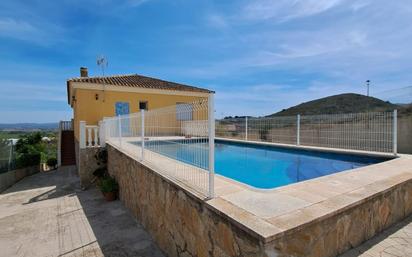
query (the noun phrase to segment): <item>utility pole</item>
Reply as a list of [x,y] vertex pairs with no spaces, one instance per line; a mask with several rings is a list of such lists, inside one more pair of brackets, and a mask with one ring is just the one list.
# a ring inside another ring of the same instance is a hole
[[370,84],[370,80],[366,80],[367,91],[367,95],[369,98],[369,92]]
[[[368,80],[370,79],[366,80],[367,92],[367,97],[369,97],[369,96],[370,80]],[[367,111],[369,117],[369,99],[367,99]],[[368,116],[367,125],[368,130],[370,126],[369,122],[369,118]]]

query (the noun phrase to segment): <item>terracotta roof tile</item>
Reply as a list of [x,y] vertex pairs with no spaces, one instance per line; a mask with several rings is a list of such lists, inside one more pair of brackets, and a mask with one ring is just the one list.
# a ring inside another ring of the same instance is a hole
[[158,89],[169,90],[186,91],[206,93],[214,93],[212,91],[205,89],[182,84],[166,81],[158,79],[135,74],[130,75],[109,76],[105,77],[82,77],[69,79],[67,82],[68,86],[72,82],[94,83],[99,84],[104,84],[120,86],[140,88]]

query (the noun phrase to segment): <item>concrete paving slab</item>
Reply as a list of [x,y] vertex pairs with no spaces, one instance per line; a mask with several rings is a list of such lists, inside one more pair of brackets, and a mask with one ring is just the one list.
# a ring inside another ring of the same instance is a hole
[[0,196],[0,257],[23,256],[39,257],[50,256],[80,256],[84,257],[99,256],[120,256],[125,257],[132,256],[163,257],[163,255],[150,236],[133,217],[120,201],[106,202],[96,188],[85,191],[80,191],[80,183],[74,167],[67,167],[62,169],[46,173],[37,174],[26,178],[4,192]]

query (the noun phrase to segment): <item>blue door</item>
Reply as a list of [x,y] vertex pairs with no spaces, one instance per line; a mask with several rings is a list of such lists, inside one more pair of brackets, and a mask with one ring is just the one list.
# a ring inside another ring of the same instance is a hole
[[[129,114],[129,103],[127,102],[116,102],[115,105],[115,112],[116,116]],[[122,136],[130,136],[130,131],[129,120],[127,119],[122,119],[121,122],[121,128]]]

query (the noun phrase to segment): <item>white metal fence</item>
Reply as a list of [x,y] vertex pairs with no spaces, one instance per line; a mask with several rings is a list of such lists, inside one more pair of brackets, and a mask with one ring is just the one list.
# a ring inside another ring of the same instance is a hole
[[218,120],[216,123],[216,136],[219,137],[253,141],[258,141],[278,143],[334,148],[391,153],[397,154],[397,110],[390,112],[376,112],[349,114],[305,115],[278,117],[253,118],[247,117]]
[[170,179],[179,181],[199,192],[213,198],[214,190],[214,132],[213,95],[209,99],[191,103],[179,103],[174,106],[146,111],[104,119],[105,135],[105,140],[116,146],[125,152],[134,156],[146,165]]
[[0,139],[0,173],[6,172],[12,170],[16,167],[16,160],[15,147],[12,140],[6,139]]

